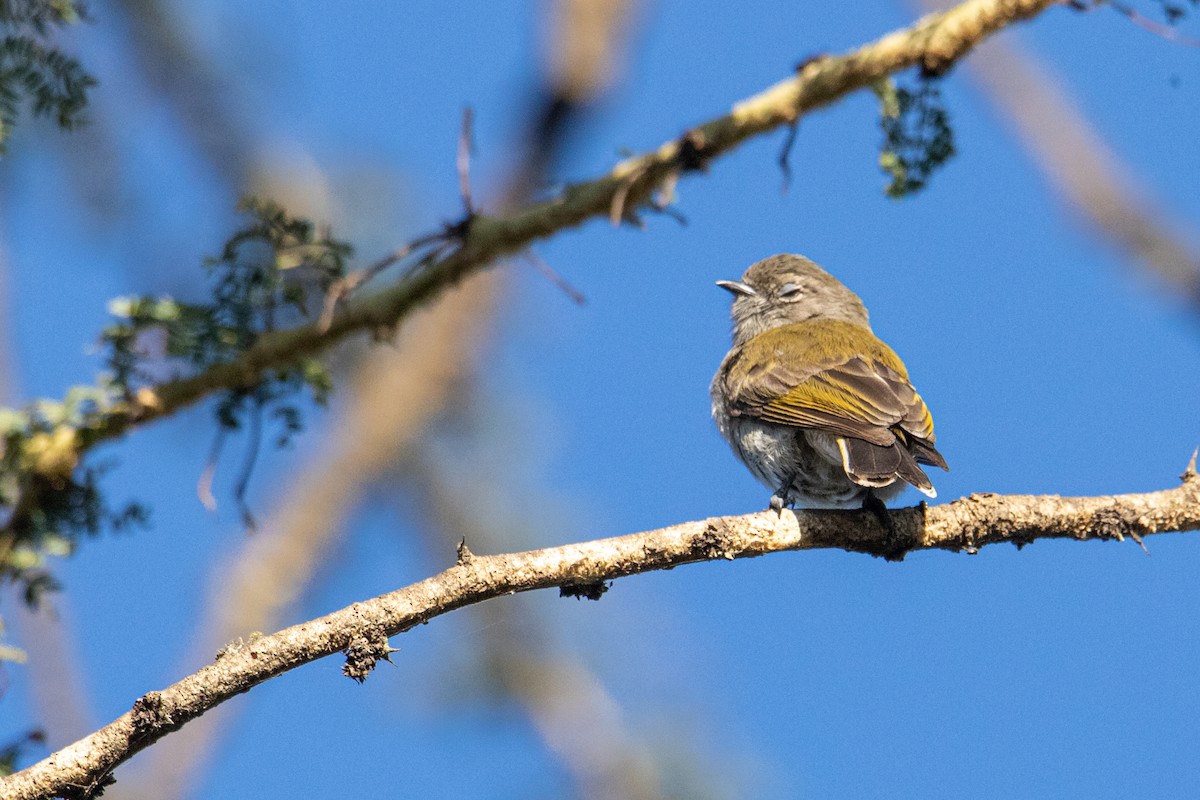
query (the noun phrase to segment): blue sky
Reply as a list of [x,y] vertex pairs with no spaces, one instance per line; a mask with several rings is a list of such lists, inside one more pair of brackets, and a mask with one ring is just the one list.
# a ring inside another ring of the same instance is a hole
[[[536,252],[589,298],[582,309],[526,266],[513,265],[498,341],[485,361],[480,399],[500,427],[462,457],[506,469],[507,502],[532,522],[513,549],[595,538],[764,508],[769,496],[731,455],[710,422],[707,385],[728,344],[728,296],[712,284],[775,252],[804,252],[864,297],[877,332],[903,356],[937,423],[938,443],[953,471],[933,477],[943,500],[974,492],[1100,494],[1171,487],[1200,439],[1200,335],[1195,312],[1072,216],[962,68],[943,84],[960,152],[921,195],[899,203],[883,197],[875,99],[863,93],[804,120],[793,154],[792,191],[780,194],[779,134],[752,142],[678,188],[686,226],[655,216],[643,232],[595,222],[538,246]],[[600,603],[565,602],[546,592],[500,611],[502,628],[531,607],[554,627],[546,636],[595,672],[646,749],[737,797],[1069,797],[1187,796],[1198,791],[1193,747],[1200,721],[1199,543],[1194,535],[1154,537],[1149,559],[1133,544],[1048,542],[965,555],[919,552],[900,564],[830,551],[697,566],[619,581]],[[496,188],[508,165],[537,63],[538,3],[304,5],[212,3],[188,12],[191,32],[224,71],[223,95],[266,149],[306,151],[346,194],[384,186],[394,210],[346,225],[367,260],[459,213],[453,154],[462,106],[476,109],[478,193]],[[0,171],[7,269],[4,317],[21,398],[60,394],[99,368],[91,349],[109,296],[138,291],[195,291],[200,262],[233,230],[235,193],[214,178],[124,56],[122,23],[97,6],[93,23],[72,34],[102,82],[95,101],[120,169],[65,158],[60,134],[41,124],[20,130]],[[512,798],[569,796],[569,778],[511,702],[483,700],[471,654],[484,633],[467,618],[445,618],[397,639],[397,664],[354,686],[331,659],[304,667],[233,701],[241,716],[193,797],[340,797],[382,790],[400,796]],[[182,677],[179,660],[215,564],[242,542],[231,503],[211,516],[193,495],[210,439],[210,411],[201,408],[139,432],[103,453],[121,463],[106,485],[154,506],[153,530],[90,541],[60,570],[96,725],[122,714],[139,694]],[[779,79],[805,55],[846,50],[916,18],[912,7],[893,2],[732,3],[663,1],[642,9],[625,79],[591,114],[557,177],[581,179],[606,171],[621,150],[651,148]],[[1156,38],[1107,8],[1086,15],[1057,8],[1006,36],[1046,60],[1113,150],[1182,221],[1199,246],[1200,52]],[[387,498],[406,490],[385,485],[352,520],[348,537],[287,618],[296,623],[428,575],[446,566],[415,541],[418,519]],[[319,414],[297,450],[266,457],[250,500],[265,511],[325,434]],[[6,666],[0,733],[24,730],[31,713],[21,667]],[[70,177],[85,164],[98,186]]]

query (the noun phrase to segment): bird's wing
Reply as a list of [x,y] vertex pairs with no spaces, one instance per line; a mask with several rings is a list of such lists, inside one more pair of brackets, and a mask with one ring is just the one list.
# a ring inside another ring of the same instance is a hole
[[906,436],[930,443],[934,440],[932,419],[927,407],[910,383],[905,368],[895,353],[865,328],[848,323],[827,320],[805,322],[778,328],[754,338],[731,356],[723,375],[732,414],[779,424],[818,429],[835,435],[852,437],[883,446],[892,445]]

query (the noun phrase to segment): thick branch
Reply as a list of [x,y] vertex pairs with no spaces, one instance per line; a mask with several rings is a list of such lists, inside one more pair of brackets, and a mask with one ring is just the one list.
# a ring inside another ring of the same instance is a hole
[[[700,561],[754,557],[777,551],[831,548],[876,554],[895,553],[896,543],[869,512],[799,511],[778,516],[770,511],[737,517],[719,517],[621,537],[510,554],[477,557],[462,547],[458,564],[429,579],[270,635],[226,647],[212,664],[163,690],[141,696],[131,711],[95,733],[0,782],[0,797],[19,800],[85,793],[106,780],[114,768],[154,742],[222,702],[290,669],[343,650],[347,654],[346,674],[360,679],[389,652],[387,639],[458,608],[508,594],[558,586],[567,594],[598,597],[608,580]],[[892,512],[896,535],[906,551],[936,549],[973,552],[984,545],[1007,541],[1023,545],[1040,538],[1120,539],[1200,529],[1200,479],[1196,479],[1194,457],[1180,487],[1152,493],[1096,497],[974,495],[942,506],[920,506]]]
[[118,408],[101,422],[89,441],[115,438],[132,425],[168,415],[219,390],[255,386],[265,372],[319,351],[356,332],[384,329],[468,274],[486,268],[499,257],[521,251],[537,241],[596,217],[626,218],[647,201],[658,187],[684,173],[698,170],[750,138],[791,123],[810,111],[826,106],[893,73],[915,66],[934,72],[945,71],[987,36],[1013,23],[1035,16],[1060,0],[968,0],[953,8],[927,17],[849,53],[811,60],[796,75],[736,104],[730,113],[698,126],[653,151],[622,161],[603,177],[570,186],[551,199],[503,216],[474,216],[465,222],[462,245],[388,288],[349,304],[326,329],[316,324],[263,335],[256,344],[235,361],[215,366],[193,377],[170,382],[141,392],[136,403]]

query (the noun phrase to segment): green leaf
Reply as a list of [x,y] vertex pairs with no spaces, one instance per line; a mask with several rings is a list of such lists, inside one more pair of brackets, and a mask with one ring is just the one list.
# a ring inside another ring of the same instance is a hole
[[891,179],[884,190],[888,197],[899,198],[914,194],[926,187],[933,173],[944,165],[955,153],[954,137],[947,112],[943,105],[936,77],[920,76],[916,89],[899,88],[889,79],[878,81],[873,86],[880,103],[880,125],[884,135],[879,158],[879,167]]

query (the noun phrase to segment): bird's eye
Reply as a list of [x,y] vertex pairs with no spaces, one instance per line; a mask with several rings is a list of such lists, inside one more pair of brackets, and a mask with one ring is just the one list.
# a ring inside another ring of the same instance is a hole
[[781,299],[790,300],[798,299],[802,294],[802,290],[800,286],[794,283],[789,282],[782,285],[779,291],[779,296]]

